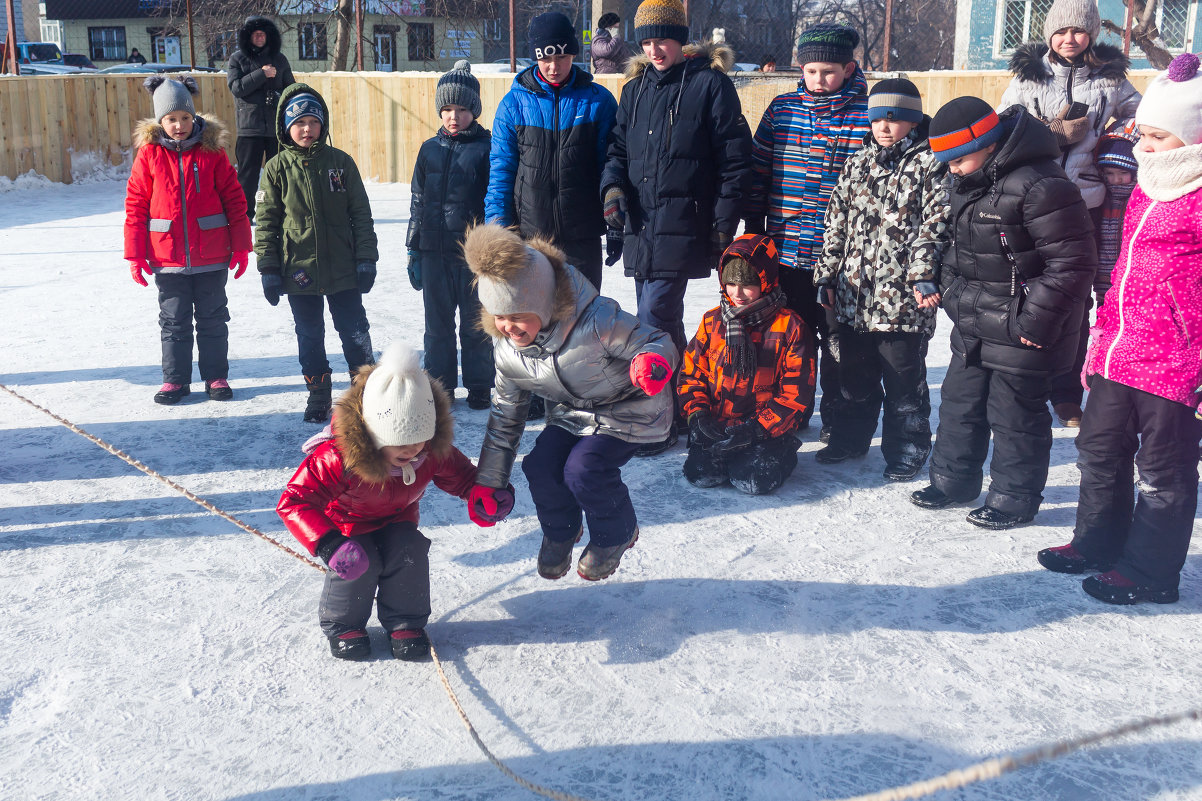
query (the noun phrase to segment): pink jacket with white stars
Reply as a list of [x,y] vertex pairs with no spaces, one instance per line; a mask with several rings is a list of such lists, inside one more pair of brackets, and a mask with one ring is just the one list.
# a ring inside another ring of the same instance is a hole
[[1086,372],[1192,407],[1198,407],[1200,397],[1197,391],[1202,377],[1202,188],[1170,201],[1155,201],[1137,186],[1126,210],[1122,248],[1112,276],[1113,283],[1099,312]]

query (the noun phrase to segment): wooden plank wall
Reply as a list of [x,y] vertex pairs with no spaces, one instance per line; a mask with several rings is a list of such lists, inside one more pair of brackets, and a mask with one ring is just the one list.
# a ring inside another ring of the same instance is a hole
[[[131,132],[137,120],[153,115],[151,99],[141,86],[145,76],[83,75],[0,78],[0,175],[13,178],[31,171],[63,183],[72,181],[72,153],[97,153],[112,165],[120,165],[131,147]],[[352,154],[365,178],[383,182],[408,182],[420,144],[435,133],[439,124],[433,100],[438,73],[321,73],[296,76],[322,93],[331,109],[330,131],[333,144]],[[920,88],[928,114],[955,96],[977,95],[996,105],[1009,81],[1009,73],[998,71],[912,73],[907,75]],[[796,87],[796,73],[785,76],[735,75],[735,79],[746,116],[753,130],[772,97]],[[222,74],[198,74],[197,111],[221,118],[234,133],[234,104]],[[481,74],[482,124],[489,127],[492,114],[513,81],[509,74]],[[619,96],[623,77],[598,75],[598,82]],[[1133,71],[1131,79],[1138,89],[1145,87],[1155,71]],[[231,135],[229,156],[233,159],[233,139]]]

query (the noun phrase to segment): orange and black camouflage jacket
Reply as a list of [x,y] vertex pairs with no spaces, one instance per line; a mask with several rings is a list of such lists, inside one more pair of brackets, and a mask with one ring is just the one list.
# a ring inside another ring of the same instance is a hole
[[725,327],[719,307],[707,312],[684,354],[677,391],[685,417],[697,411],[709,410],[719,422],[731,425],[755,417],[773,439],[795,431],[814,399],[816,364],[812,338],[800,316],[784,307],[770,323],[751,329],[750,336],[757,355],[757,368],[752,382],[740,378],[732,371],[726,374],[725,355],[726,348]]

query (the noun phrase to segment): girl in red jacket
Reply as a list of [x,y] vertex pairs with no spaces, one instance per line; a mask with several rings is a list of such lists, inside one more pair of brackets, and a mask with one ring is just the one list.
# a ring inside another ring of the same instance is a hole
[[[402,346],[389,347],[377,364],[360,367],[349,390],[337,401],[332,424],[303,446],[308,455],[291,479],[276,508],[289,530],[311,553],[323,559],[332,572],[327,574],[319,608],[320,626],[336,659],[364,660],[370,656],[370,641],[365,630],[375,599],[377,616],[389,636],[393,656],[406,661],[424,660],[430,649],[424,629],[430,614],[429,541],[418,529],[418,503],[431,481],[442,490],[466,500],[476,478],[476,467],[452,444],[453,424],[448,394],[419,367],[417,352]],[[512,509],[512,491],[507,491],[508,505],[501,517]]]
[[233,397],[228,381],[228,313],[225,289],[227,266],[239,278],[246,269],[251,241],[245,198],[224,150],[228,133],[218,120],[196,115],[192,97],[199,89],[191,76],[175,82],[156,75],[143,83],[153,98],[155,118],[140,121],[133,135],[137,150],[127,188],[124,251],[134,281],[147,287],[143,273],[154,275],[159,297],[164,383],[153,399],[160,404],[174,404],[190,393],[194,317],[200,373],[210,399],[225,401]]

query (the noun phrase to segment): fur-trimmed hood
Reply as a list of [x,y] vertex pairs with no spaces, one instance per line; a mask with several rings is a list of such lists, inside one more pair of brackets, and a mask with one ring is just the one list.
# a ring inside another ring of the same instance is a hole
[[[565,254],[549,240],[538,237],[523,241],[514,231],[495,224],[473,226],[467,233],[464,243],[465,260],[475,276],[474,284],[482,274],[503,282],[510,280],[517,271],[525,268],[527,261],[526,247],[536,250],[546,258],[554,271],[556,286],[552,319],[544,323],[544,329],[551,327],[554,323],[571,318],[575,313],[579,300],[566,266]],[[492,315],[482,309],[480,323],[482,330],[492,338],[505,338],[496,327]]]
[[[392,477],[380,450],[374,444],[363,418],[363,394],[368,376],[377,368],[374,364],[360,367],[353,379],[350,387],[335,403],[332,427],[336,444],[345,468],[368,483],[383,484]],[[436,416],[434,435],[426,451],[441,458],[453,449],[454,427],[450,396],[436,379],[430,378]]]
[[[1046,82],[1056,77],[1052,65],[1048,58],[1049,48],[1048,44],[1040,42],[1032,42],[1021,45],[1016,49],[1009,62],[1009,69],[1019,80],[1033,82]],[[1129,58],[1119,48],[1102,43],[1092,45],[1093,51],[1103,63],[1089,72],[1090,78],[1119,81],[1125,79],[1130,66]]]
[[[686,68],[709,68],[724,73],[729,73],[735,64],[735,53],[727,44],[709,41],[686,44],[683,49]],[[638,78],[652,63],[646,55],[639,53],[632,57],[626,65],[625,78]]]
[[[229,145],[229,131],[219,119],[201,114],[196,114],[195,118],[201,125],[200,148],[210,150],[223,150]],[[132,136],[132,143],[135,150],[147,144],[158,144],[161,137],[166,136],[164,129],[158,120],[151,118],[147,118],[137,121]]]
[[[238,46],[241,51],[248,56],[253,57],[260,52],[273,56],[281,51],[282,38],[278,28],[270,18],[255,15],[248,17],[238,31]],[[251,36],[255,30],[263,30],[267,35],[267,41],[261,51],[253,47],[251,40]]]

